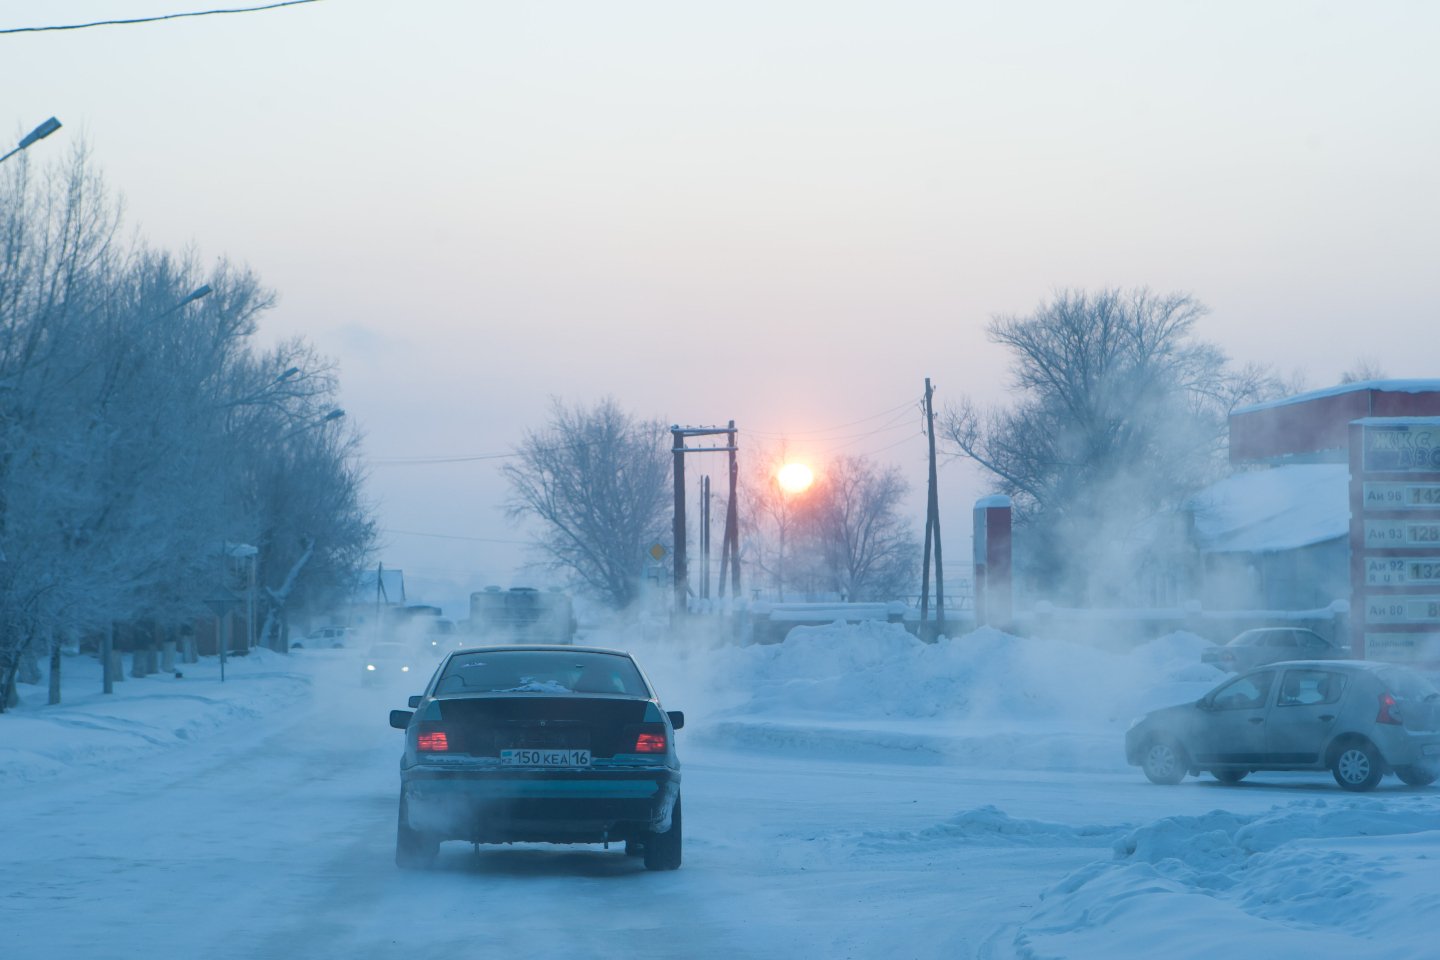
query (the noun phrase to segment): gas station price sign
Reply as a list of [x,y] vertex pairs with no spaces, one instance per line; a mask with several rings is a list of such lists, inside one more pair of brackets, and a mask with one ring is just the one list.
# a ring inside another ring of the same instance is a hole
[[1356,655],[1389,661],[1440,662],[1440,503],[1440,416],[1367,418],[1350,423],[1351,522],[1350,535],[1353,649]]
[[1440,556],[1408,558],[1368,556],[1365,560],[1365,582],[1367,586],[1383,586],[1440,585]]
[[1367,548],[1410,547],[1440,545],[1440,519],[1433,521],[1397,520],[1367,520],[1364,525],[1365,533],[1365,544]]
[[1413,472],[1440,473],[1440,422],[1432,418],[1407,418],[1414,423],[1402,423],[1396,420],[1366,424],[1364,429],[1363,466],[1366,473],[1387,472]]
[[1372,482],[1363,483],[1364,509],[1402,510],[1425,509],[1440,509],[1440,483]]

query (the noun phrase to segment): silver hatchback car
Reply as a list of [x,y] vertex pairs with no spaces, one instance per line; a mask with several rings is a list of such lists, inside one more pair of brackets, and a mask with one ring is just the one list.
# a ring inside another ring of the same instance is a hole
[[1361,791],[1372,789],[1391,771],[1408,785],[1431,785],[1440,775],[1440,691],[1421,675],[1403,666],[1367,661],[1308,660],[1270,664],[1230,679],[1194,702],[1153,711],[1134,722],[1126,735],[1126,761],[1141,768],[1152,782],[1171,785],[1206,769],[1222,782],[1235,783],[1257,770],[1330,770],[1342,789]]

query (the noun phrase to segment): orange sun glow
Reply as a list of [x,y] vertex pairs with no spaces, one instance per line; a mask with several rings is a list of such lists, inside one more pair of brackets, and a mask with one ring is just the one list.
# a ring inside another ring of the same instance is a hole
[[810,487],[814,478],[812,470],[807,466],[797,463],[789,463],[780,468],[777,474],[777,480],[781,488],[788,493],[798,493],[802,492]]

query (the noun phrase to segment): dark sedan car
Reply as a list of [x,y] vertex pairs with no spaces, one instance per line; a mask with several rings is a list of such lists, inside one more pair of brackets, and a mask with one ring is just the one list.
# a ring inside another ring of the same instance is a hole
[[1197,701],[1153,711],[1133,723],[1126,736],[1126,758],[1156,784],[1177,784],[1188,774],[1208,770],[1220,781],[1234,784],[1256,770],[1330,770],[1341,788],[1359,791],[1373,789],[1386,773],[1393,772],[1406,784],[1423,786],[1440,777],[1440,691],[1420,674],[1399,665],[1365,661],[1314,661],[1274,663],[1226,681]]
[[664,711],[647,679],[628,653],[596,648],[527,645],[462,649],[447,654],[422,695],[409,698],[413,711],[392,710],[390,724],[405,731],[395,859],[402,868],[426,867],[446,839],[488,844],[527,841],[563,843],[624,843],[627,854],[641,856],[649,870],[672,870],[680,867],[682,851],[681,773],[673,734],[685,724],[681,711]]
[[1269,663],[1291,660],[1344,659],[1350,656],[1349,650],[1332,643],[1314,631],[1303,628],[1279,627],[1266,627],[1244,631],[1225,644],[1204,650],[1201,655],[1202,662],[1211,663],[1226,670],[1241,672]]

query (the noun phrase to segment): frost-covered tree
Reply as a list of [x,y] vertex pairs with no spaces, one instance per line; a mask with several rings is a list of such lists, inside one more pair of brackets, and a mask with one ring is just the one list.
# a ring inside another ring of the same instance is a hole
[[[263,505],[278,476],[290,484],[290,502],[301,500],[296,477],[304,474],[309,500],[350,514],[330,527],[346,531],[333,555],[350,559],[367,549],[373,534],[358,505],[352,443],[330,443],[308,461],[329,459],[325,469],[294,467],[290,443],[258,443],[246,411],[268,411],[272,440],[286,437],[329,401],[337,385],[304,345],[290,344],[262,357],[251,346],[257,318],[273,301],[252,275],[222,262],[203,274],[190,258],[175,258],[119,239],[120,212],[81,147],[68,164],[36,177],[25,163],[3,171],[0,187],[0,556],[0,710],[11,700],[20,664],[50,649],[55,669],[58,637],[116,622],[175,623],[206,614],[205,599],[221,586],[220,546],[293,521],[294,536],[316,536],[326,525],[293,513],[267,527]],[[261,368],[283,362],[282,375]]]
[[883,601],[901,598],[914,590],[922,551],[910,522],[901,513],[901,504],[909,488],[898,467],[881,465],[869,457],[841,455],[829,460],[816,482],[811,513],[813,528],[811,541],[818,553],[818,566],[831,590],[852,601]]
[[528,432],[516,450],[517,460],[501,468],[510,485],[507,512],[511,518],[537,520],[535,544],[547,565],[574,578],[582,587],[615,609],[624,609],[636,599],[647,548],[667,538],[671,497],[669,433],[662,421],[640,419],[622,410],[612,397],[588,407],[553,400],[549,422],[543,429]]
[[1156,524],[1222,471],[1228,415],[1237,405],[1264,398],[1277,389],[1273,375],[1257,367],[1233,368],[1220,348],[1196,338],[1194,328],[1206,309],[1189,295],[1107,289],[1096,292],[1062,290],[1027,316],[997,316],[987,328],[990,339],[1010,350],[1012,383],[1019,396],[1011,406],[984,409],[967,399],[947,409],[938,429],[950,452],[972,460],[990,473],[1000,491],[1013,497],[1025,549],[1019,558],[1051,594],[1072,600],[1109,601],[1134,577],[1134,543],[1151,538]]
[[913,593],[921,553],[912,528],[900,511],[907,486],[898,468],[884,466],[869,457],[838,455],[816,467],[814,483],[805,491],[787,492],[777,482],[777,472],[788,460],[784,445],[759,455],[744,488],[745,557],[756,580],[768,583],[776,598],[834,595],[855,601],[890,600]]

